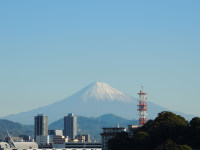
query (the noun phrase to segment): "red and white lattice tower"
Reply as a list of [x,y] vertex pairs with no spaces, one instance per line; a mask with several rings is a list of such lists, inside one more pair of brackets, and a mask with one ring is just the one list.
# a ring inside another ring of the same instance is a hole
[[147,113],[145,112],[149,109],[147,109],[147,103],[146,105],[147,101],[147,95],[146,97],[147,93],[144,93],[143,90],[143,85],[142,88],[140,92],[141,93],[136,93],[139,94],[139,103],[138,107],[139,115],[139,125],[141,126],[145,124],[146,122],[146,117]]

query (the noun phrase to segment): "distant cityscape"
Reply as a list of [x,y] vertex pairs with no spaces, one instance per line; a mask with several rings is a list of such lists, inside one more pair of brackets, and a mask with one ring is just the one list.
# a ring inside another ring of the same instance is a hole
[[[131,149],[135,147],[141,149],[143,148],[148,149],[148,145],[139,144],[145,142],[151,144],[156,143],[160,143],[158,139],[162,137],[162,133],[165,133],[165,138],[169,138],[173,135],[174,137],[178,136],[178,137],[182,136],[183,142],[189,136],[196,139],[195,141],[191,140],[189,144],[194,147],[198,147],[197,142],[198,144],[199,136],[194,137],[195,134],[199,135],[199,130],[200,119],[196,117],[192,119],[189,123],[182,117],[171,112],[165,111],[161,112],[154,120],[150,120],[147,122],[146,116],[148,111],[147,104],[147,93],[143,92],[143,86],[138,94],[139,98],[137,108],[139,119],[138,124],[129,124],[126,126],[121,126],[117,123],[113,126],[105,126],[100,129],[102,129],[100,134],[101,138],[101,142],[97,141],[91,139],[89,132],[87,134],[83,134],[79,125],[78,122],[79,117],[69,112],[67,116],[63,116],[63,120],[62,124],[63,130],[59,129],[48,130],[48,116],[44,114],[39,114],[34,117],[34,136],[33,140],[29,135],[22,135],[22,134],[17,137],[12,137],[8,130],[6,136],[0,144],[0,150],[17,150],[15,149],[24,150],[111,150],[109,149],[115,150],[117,145],[120,150],[124,148]],[[170,140],[164,141],[166,142],[164,146],[169,147],[176,147],[180,149],[191,150],[191,146],[178,144]],[[151,145],[152,148],[159,146],[160,145]],[[157,139],[156,141],[153,141],[153,137]],[[169,134],[165,132],[169,130]],[[148,138],[152,135],[152,139]],[[93,125],[97,120],[95,122],[91,122]],[[159,137],[155,136],[159,134]],[[162,150],[162,146],[161,148],[158,150]],[[148,140],[152,140],[151,142]]]
[[[80,130],[77,123],[77,116],[75,116],[71,113],[64,117],[64,130],[48,130],[48,116],[47,116],[43,114],[38,114],[34,119],[34,139],[31,139],[31,137],[27,135],[19,135],[19,137],[13,137],[9,134],[9,130],[6,136],[3,141],[4,142],[0,142],[0,148],[1,150],[20,149],[61,149],[72,150],[70,149],[77,150],[81,150],[85,149],[90,150],[107,150],[107,144],[108,140],[114,137],[119,133],[126,132],[127,130],[125,127],[120,127],[118,123],[115,127],[111,127],[103,128],[103,132],[101,133],[102,141],[101,143],[96,142],[90,140],[90,134],[81,134],[81,130],[79,136],[77,133],[77,129],[79,129]],[[134,130],[138,128],[139,125],[129,125],[128,127],[128,133],[132,138]]]
[[[109,140],[115,136],[120,133],[127,132],[130,137],[133,137],[135,129],[142,126],[146,123],[147,100],[146,93],[143,92],[143,86],[142,89],[138,94],[139,96],[139,103],[138,107],[139,117],[139,125],[128,125],[128,127],[121,127],[117,123],[115,127],[104,127],[101,136],[101,143],[95,141],[91,141],[90,134],[82,134],[82,133],[77,121],[77,116],[70,112],[67,116],[64,116],[63,130],[56,129],[54,130],[48,130],[48,117],[44,114],[39,114],[34,117],[34,139],[27,135],[21,135],[17,138],[10,135],[8,131],[6,136],[2,142],[0,142],[0,150],[15,149],[67,149],[80,150],[84,149],[93,150],[108,150],[107,144]],[[79,130],[79,134],[77,134],[77,130]]]
[[[77,133],[77,129],[79,129],[80,130],[77,123],[77,116],[75,116],[71,113],[64,117],[64,130],[48,130],[48,116],[47,116],[43,114],[38,114],[34,119],[34,139],[31,139],[31,137],[27,135],[19,135],[19,137],[13,137],[9,134],[9,130],[3,141],[4,142],[0,142],[0,150],[17,149],[61,149],[65,148],[67,150],[72,150],[70,149],[77,150],[81,150],[87,148],[87,150],[107,150],[107,144],[108,140],[114,137],[119,133],[126,132],[127,130],[125,127],[120,127],[118,123],[115,127],[111,127],[103,128],[103,132],[101,133],[102,141],[101,143],[96,142],[90,140],[90,134],[81,134],[81,130],[79,136]],[[133,134],[134,130],[138,128],[139,125],[129,125],[128,127],[128,135],[129,133],[130,137],[134,135]]]
[[200,97],[198,93],[200,89],[200,68],[200,18],[200,0],[165,0],[149,1],[131,0],[125,1],[119,0],[0,0],[0,92],[0,150],[200,150]]
[[77,130],[78,126],[77,121],[77,116],[75,116],[71,113],[64,117],[64,122],[63,127],[64,125],[64,130],[48,130],[48,118],[47,116],[43,114],[37,114],[39,115],[35,116],[34,131],[34,139],[37,144],[38,144],[39,148],[43,148],[41,149],[48,148],[66,148],[81,147],[100,148],[101,148],[101,143],[93,142],[91,142],[89,134],[81,134],[77,135]]

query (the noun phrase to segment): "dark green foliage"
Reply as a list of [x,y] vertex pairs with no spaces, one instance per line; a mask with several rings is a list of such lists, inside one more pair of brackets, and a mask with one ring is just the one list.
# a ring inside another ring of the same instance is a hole
[[[182,144],[182,140],[185,132],[185,128],[187,127],[188,123],[184,118],[180,116],[170,112],[161,112],[160,114],[159,112],[157,119],[156,117],[154,121],[152,120],[148,121],[144,126],[139,129],[139,131],[146,131],[150,136],[149,142],[151,150],[152,149],[154,149],[156,145],[163,143],[168,139],[170,139],[178,143]],[[138,136],[134,137],[137,138],[137,137]]]
[[192,148],[190,146],[186,145],[178,145],[179,150],[192,150]]
[[191,146],[196,148],[196,147],[200,148],[200,118],[196,117],[192,119],[189,124],[188,135],[188,142]]
[[185,130],[188,124],[188,122],[182,117],[173,113],[169,112],[163,112],[159,113],[157,118],[153,121],[148,122],[145,126],[140,129],[141,130],[145,130],[151,135],[151,139],[152,141],[156,141],[158,143],[162,143],[166,141],[168,139],[170,139],[176,142],[181,143],[181,141],[184,135]]
[[155,150],[192,150],[192,148],[190,146],[186,145],[178,145],[174,142],[171,140],[167,140],[165,143],[156,147]]
[[[110,149],[112,148],[113,149],[118,150],[122,150],[121,148],[122,146],[124,150],[131,150],[131,146],[130,145],[131,140],[132,139],[128,138],[128,135],[125,131],[124,133],[118,134],[114,139],[110,139],[109,142],[110,143],[108,147]],[[110,146],[112,145],[112,147],[109,147]]]
[[[200,118],[193,118],[189,123],[182,117],[171,112],[166,112],[166,111],[158,114],[158,116],[154,119],[156,120],[150,120],[143,126],[139,128],[134,133],[134,137],[132,138],[127,137],[127,141],[131,141],[129,142],[128,147],[137,150],[186,150],[190,150],[193,148],[200,149]],[[114,138],[112,141],[108,143],[111,150],[114,150],[113,145],[114,147],[113,143],[115,143],[115,147],[119,147],[123,150],[123,146],[127,146],[127,145],[120,145],[116,143],[113,141],[117,140],[116,141],[118,140]],[[126,142],[122,142],[120,143],[124,143],[128,144]]]
[[155,118],[154,122],[156,122],[161,125],[163,126],[170,127],[185,126],[189,125],[188,124],[188,121],[187,121],[182,117],[179,115],[177,115],[171,112],[164,111],[164,112],[159,113],[157,118]]
[[138,149],[139,150],[148,149],[149,145],[147,145],[145,144],[150,142],[150,137],[149,133],[148,133],[144,131],[139,131],[137,132],[136,132],[132,140],[133,141],[132,146]]

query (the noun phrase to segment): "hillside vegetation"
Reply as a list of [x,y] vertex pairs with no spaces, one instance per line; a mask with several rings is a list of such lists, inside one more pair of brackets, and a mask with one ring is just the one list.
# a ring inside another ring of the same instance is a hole
[[158,115],[154,120],[150,120],[143,126],[139,128],[134,133],[134,137],[130,138],[127,133],[122,133],[118,135],[114,138],[110,140],[109,139],[108,145],[110,149],[111,150],[119,150],[123,149],[130,150],[134,149],[137,150],[183,150],[200,149],[200,118],[196,117],[194,118],[189,122],[182,117],[171,112],[166,112],[166,111],[158,114]]
[[13,122],[8,120],[0,119],[0,138],[2,141],[7,133],[7,130],[12,136],[16,137],[23,134],[30,135],[32,137],[33,137],[34,127],[31,125],[23,125],[19,123]]

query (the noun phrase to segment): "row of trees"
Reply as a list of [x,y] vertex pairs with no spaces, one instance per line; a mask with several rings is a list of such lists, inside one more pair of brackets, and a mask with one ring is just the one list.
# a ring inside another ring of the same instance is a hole
[[158,116],[154,120],[150,120],[143,126],[134,131],[134,135],[131,139],[128,135],[128,133],[122,133],[118,134],[115,138],[109,140],[108,145],[109,149],[112,150],[123,150],[121,149],[128,150],[181,150],[185,150],[200,149],[200,118],[196,117],[194,118],[189,122],[182,117],[171,112],[166,112],[166,111],[158,114]]

